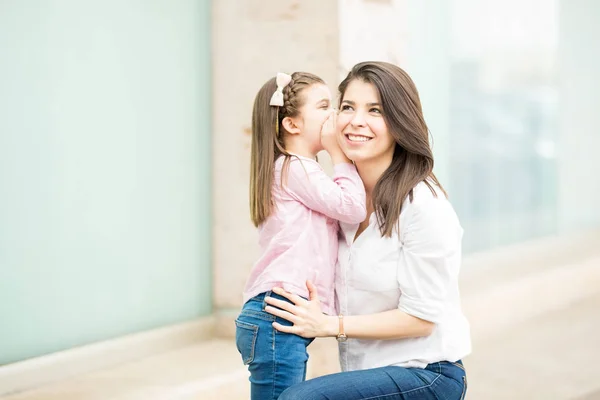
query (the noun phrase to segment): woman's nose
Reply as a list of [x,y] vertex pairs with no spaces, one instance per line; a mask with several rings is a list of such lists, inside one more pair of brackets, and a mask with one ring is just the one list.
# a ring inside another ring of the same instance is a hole
[[362,112],[356,112],[353,117],[351,121],[351,125],[357,127],[364,127],[366,124],[364,116]]

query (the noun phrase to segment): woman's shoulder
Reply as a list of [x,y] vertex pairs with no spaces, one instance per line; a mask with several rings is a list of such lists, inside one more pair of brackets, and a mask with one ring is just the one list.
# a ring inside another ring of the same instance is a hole
[[451,205],[444,190],[437,184],[430,180],[420,182],[412,189],[412,200],[408,196],[406,200],[407,205],[411,205],[415,207],[419,207],[436,204],[444,204]]
[[413,189],[412,202],[409,195],[403,206],[403,210],[407,219],[411,222],[431,223],[435,224],[453,222],[457,222],[457,216],[444,190],[433,181],[429,180],[427,182],[423,181],[416,185]]
[[413,198],[411,203],[408,199],[403,208],[404,220],[401,219],[401,240],[418,237],[418,240],[406,242],[406,246],[410,247],[422,241],[426,242],[430,245],[452,249],[459,245],[463,231],[456,213],[442,188],[433,182],[420,182],[413,190]]

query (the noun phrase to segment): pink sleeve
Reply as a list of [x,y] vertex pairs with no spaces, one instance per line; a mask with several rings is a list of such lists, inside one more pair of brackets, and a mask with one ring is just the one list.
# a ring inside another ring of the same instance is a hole
[[304,204],[308,208],[345,223],[354,224],[362,222],[366,217],[366,198],[364,186],[354,165],[349,163],[335,164],[333,179],[328,176],[317,162],[294,159],[290,162],[287,180],[285,188],[292,197]]

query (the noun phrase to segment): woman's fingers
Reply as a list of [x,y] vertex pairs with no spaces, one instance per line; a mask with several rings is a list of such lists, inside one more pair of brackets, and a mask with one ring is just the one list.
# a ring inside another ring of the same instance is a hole
[[279,287],[275,287],[274,289],[273,287],[273,292],[286,298],[291,301],[296,305],[303,304],[306,300],[303,299],[299,296],[288,292]]
[[284,319],[290,322],[295,324],[298,322],[298,318],[293,314],[287,311],[276,308],[271,306],[267,306],[266,308],[265,306],[265,311],[271,314]]
[[276,322],[273,322],[272,325],[276,330],[281,332],[293,334],[298,334],[299,330],[294,326],[287,326],[280,324]]
[[288,302],[281,300],[268,296],[266,298],[265,296],[265,301],[269,304],[273,306],[287,311],[291,313],[296,314],[294,305]]
[[312,301],[317,301],[319,300],[318,293],[316,286],[310,280],[306,282],[307,288],[309,292],[309,299]]

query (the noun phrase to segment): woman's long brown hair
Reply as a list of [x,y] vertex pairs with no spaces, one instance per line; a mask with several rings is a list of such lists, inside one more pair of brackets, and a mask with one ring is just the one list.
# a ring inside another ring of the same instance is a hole
[[342,100],[349,83],[357,79],[374,85],[379,95],[383,116],[389,132],[396,142],[392,162],[382,175],[373,189],[372,202],[382,236],[391,237],[394,229],[398,229],[403,201],[408,197],[412,203],[413,197],[413,189],[419,182],[424,182],[436,197],[436,192],[430,181],[436,185],[446,194],[443,188],[433,173],[434,160],[429,141],[429,131],[424,119],[418,92],[412,80],[404,70],[392,64],[384,62],[365,62],[356,64],[339,86],[340,100]]
[[285,117],[296,117],[300,112],[300,108],[305,104],[305,96],[301,95],[305,89],[314,84],[324,84],[323,80],[317,76],[306,72],[296,72],[291,75],[292,80],[283,90],[284,105],[279,107],[269,105],[271,97],[277,88],[276,78],[272,78],[262,86],[255,98],[252,117],[252,130],[250,188],[250,209],[252,222],[258,227],[271,215],[274,205],[272,195],[274,176],[274,166],[276,159],[282,155],[286,157],[282,172],[282,180],[287,172],[291,156],[285,149],[283,139],[285,131],[281,123]]

